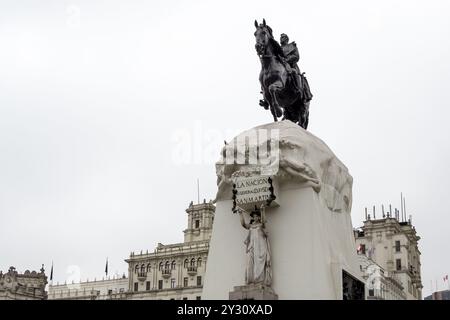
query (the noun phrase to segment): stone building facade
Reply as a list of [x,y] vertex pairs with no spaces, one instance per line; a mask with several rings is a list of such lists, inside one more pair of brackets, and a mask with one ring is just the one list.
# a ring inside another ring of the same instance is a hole
[[[191,203],[186,210],[188,220],[187,227],[184,231],[184,242],[166,245],[159,243],[153,252],[131,253],[126,260],[128,267],[128,277],[121,277],[97,281],[83,282],[77,286],[73,284],[49,285],[48,299],[74,299],[93,300],[116,299],[150,300],[157,299],[201,299],[204,279],[215,212],[214,203],[205,201],[198,204]],[[366,280],[366,298],[374,300],[389,300],[422,299],[422,287],[420,271],[420,252],[417,245],[420,239],[410,221],[401,221],[396,217],[385,216],[381,219],[373,219],[369,216],[360,228],[353,231],[358,249],[358,261],[362,277]]]
[[196,205],[191,202],[186,210],[188,218],[188,225],[184,233],[184,241],[180,243],[164,245],[159,243],[153,253],[131,253],[129,258],[125,260],[128,264],[128,277],[89,281],[78,283],[49,285],[49,299],[79,300],[91,300],[124,299],[139,300],[172,299],[200,299],[203,286],[203,280],[205,272],[215,210],[213,203],[205,201]]
[[202,291],[204,277],[209,249],[209,243],[211,236],[215,210],[213,203],[205,201],[199,204],[190,204],[186,211],[188,215],[188,226],[184,233],[184,242],[166,245],[159,244],[153,253],[132,253],[126,261],[129,267],[129,299],[168,299],[185,300],[200,299]]
[[371,259],[366,255],[360,252],[358,255],[358,259],[362,276],[365,281],[365,296],[367,300],[406,300],[406,294],[402,285],[395,273],[389,273]]
[[125,274],[121,277],[114,277],[100,280],[88,281],[77,283],[65,283],[63,284],[49,285],[48,299],[51,300],[117,300],[126,299],[128,290],[128,279]]
[[401,283],[406,299],[411,300],[422,299],[421,265],[420,260],[421,253],[418,247],[418,242],[420,238],[410,220],[406,221],[400,221],[396,215],[392,216],[383,214],[383,218],[379,219],[370,219],[370,215],[359,230],[355,230],[355,236],[356,244],[360,253],[366,255],[378,265],[379,265],[389,278],[393,278]]
[[450,300],[450,290],[441,290],[443,291],[438,291],[434,292],[430,295],[424,298],[426,299],[423,300]]
[[26,270],[23,274],[18,273],[14,267],[9,268],[8,272],[4,273],[0,270],[0,300],[43,300],[47,299],[47,293],[45,289],[47,282],[47,277],[46,277],[43,265],[39,272]]

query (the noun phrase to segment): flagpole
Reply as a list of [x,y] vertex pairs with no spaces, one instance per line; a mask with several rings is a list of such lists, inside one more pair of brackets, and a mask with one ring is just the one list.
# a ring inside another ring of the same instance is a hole
[[53,261],[52,259],[52,264],[50,273],[50,277],[51,285],[53,285]]
[[445,280],[447,280],[448,291],[450,291],[450,282],[448,280],[448,273],[445,277]]
[[197,178],[197,192],[198,204],[200,204],[199,188],[199,178]]

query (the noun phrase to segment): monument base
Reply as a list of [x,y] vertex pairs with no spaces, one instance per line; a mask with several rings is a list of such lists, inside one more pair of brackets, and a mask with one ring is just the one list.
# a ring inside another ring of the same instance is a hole
[[[202,299],[211,300],[238,299],[255,299],[261,296],[256,294],[252,298],[245,294],[253,292],[251,288],[240,287],[245,281],[245,273],[248,261],[245,244],[249,231],[242,227],[239,216],[232,211],[237,199],[233,198],[234,178],[238,173],[254,172],[254,166],[260,167],[261,175],[272,169],[269,175],[274,182],[274,193],[278,206],[266,207],[265,222],[265,229],[270,247],[270,259],[272,275],[271,287],[281,300],[311,299],[332,300],[359,299],[364,286],[357,257],[355,240],[351,221],[352,187],[353,180],[346,167],[335,155],[323,141],[290,121],[281,121],[260,126],[243,132],[223,147],[222,154],[224,158],[215,165],[218,178],[218,187],[215,216],[202,294]],[[268,165],[261,163],[250,165],[251,155],[256,155],[251,159],[272,159]],[[270,156],[264,157],[264,150],[270,150]],[[259,137],[256,143],[251,135]]]
[[278,300],[278,295],[274,292],[272,288],[262,284],[251,284],[243,286],[235,286],[233,291],[229,293],[229,300]]

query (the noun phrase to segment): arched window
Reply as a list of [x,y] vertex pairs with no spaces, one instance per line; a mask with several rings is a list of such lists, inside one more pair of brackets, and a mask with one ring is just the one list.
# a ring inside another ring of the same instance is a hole
[[176,266],[176,261],[172,261],[171,265],[171,269],[174,270]]
[[169,270],[170,266],[170,262],[168,261],[166,261],[165,265],[165,269],[168,270]]
[[150,262],[147,266],[147,273],[151,271],[151,265]]
[[184,264],[184,268],[187,268],[189,263],[189,260],[187,259],[185,259]]
[[200,256],[197,261],[197,266],[200,267],[202,263],[202,259]]
[[163,262],[160,262],[159,267],[160,272],[161,271],[163,267]]
[[190,264],[191,266],[195,266],[195,258],[192,258]]
[[141,271],[140,269],[141,273],[145,273],[145,266],[143,263],[141,266]]
[[139,271],[139,265],[136,265],[135,268],[135,273],[138,273]]

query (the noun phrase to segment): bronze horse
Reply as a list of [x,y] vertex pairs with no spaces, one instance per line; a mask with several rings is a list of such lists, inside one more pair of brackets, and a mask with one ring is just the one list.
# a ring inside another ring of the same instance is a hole
[[[256,40],[255,48],[260,59],[262,67],[259,78],[264,99],[260,101],[260,105],[266,109],[270,109],[275,122],[279,117],[283,116],[282,120],[286,119],[298,124],[307,130],[309,114],[309,100],[305,99],[306,80],[303,76],[288,72],[283,51],[281,47],[273,37],[271,28],[267,25],[265,19],[261,25],[255,20],[256,33],[254,33]],[[299,88],[296,83],[301,84]],[[295,76],[298,77],[296,81]]]

